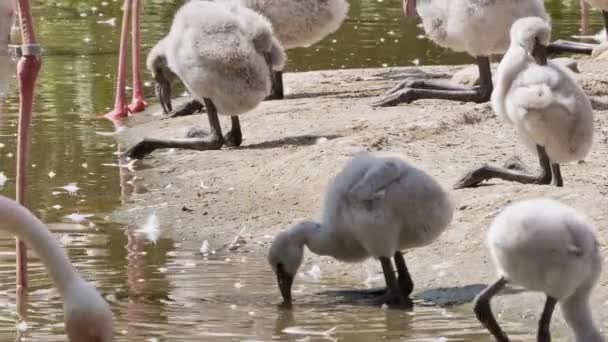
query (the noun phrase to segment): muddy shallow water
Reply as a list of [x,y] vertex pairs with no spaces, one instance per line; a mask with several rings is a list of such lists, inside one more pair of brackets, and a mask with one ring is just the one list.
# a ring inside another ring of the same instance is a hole
[[[219,253],[207,258],[168,239],[152,244],[134,236],[135,227],[126,227],[109,221],[107,216],[131,194],[146,189],[132,183],[128,169],[118,167],[115,153],[118,149],[113,138],[102,134],[113,130],[112,124],[99,117],[112,104],[119,21],[113,26],[113,18],[120,17],[120,1],[35,1],[35,12],[40,39],[45,50],[44,63],[37,87],[28,204],[56,232],[76,266],[88,280],[93,280],[111,304],[116,316],[116,333],[119,341],[263,341],[274,340],[305,341],[328,340],[357,341],[383,340],[432,341],[480,341],[489,339],[466,306],[446,309],[419,304],[411,313],[349,304],[323,292],[329,289],[364,286],[344,282],[330,274],[311,275],[299,277],[295,288],[296,308],[291,312],[277,308],[279,297],[273,277],[264,260],[249,255],[243,251]],[[290,51],[288,69],[294,71],[357,67],[368,67],[419,64],[453,64],[471,62],[468,56],[449,52],[416,37],[420,34],[414,22],[403,20],[400,1],[377,0],[373,1],[352,1],[349,19],[338,32],[312,48]],[[0,336],[0,340],[14,340],[18,334],[36,341],[64,341],[61,302],[40,263],[34,259],[30,265],[31,290],[26,324],[17,325],[14,271],[14,242],[10,236],[0,235]],[[0,104],[0,172],[8,178],[4,185],[0,180],[0,193],[13,198],[17,94],[13,85],[7,99]],[[156,1],[146,1],[143,34],[145,51],[168,29],[170,18],[181,2]],[[548,6],[554,15],[555,36],[561,37],[576,33],[579,27],[577,2],[548,1]],[[513,337],[517,338],[518,326],[504,324]],[[62,187],[73,183],[79,190],[71,194]],[[597,16],[592,22],[596,28],[600,22]]]

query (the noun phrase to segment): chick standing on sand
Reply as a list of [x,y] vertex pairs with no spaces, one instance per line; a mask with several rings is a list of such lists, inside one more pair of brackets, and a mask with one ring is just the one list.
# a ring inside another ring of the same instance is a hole
[[511,44],[497,69],[496,87],[492,95],[492,107],[496,114],[514,126],[526,146],[537,153],[541,164],[541,175],[530,174],[520,162],[515,163],[508,169],[485,165],[466,174],[454,187],[455,189],[474,186],[485,180],[496,178],[530,184],[550,184],[553,179],[556,186],[564,186],[559,163],[583,160],[591,148],[593,133],[593,113],[590,101],[576,81],[571,70],[546,60],[546,48],[550,38],[550,27],[548,22],[538,17],[530,17],[517,20],[511,29]]
[[[240,4],[261,14],[269,20],[273,27],[274,32],[284,49],[289,49],[312,46],[339,28],[346,17],[349,6],[347,0],[215,0],[221,3],[233,3]],[[162,88],[162,92],[157,92],[165,113],[172,112],[170,84],[175,78],[166,62],[164,54],[164,44],[161,40],[151,51],[148,56],[147,66],[156,82],[158,88]],[[266,99],[284,99],[282,69],[274,68],[273,73],[272,92]],[[193,99],[171,113],[172,117],[188,115],[201,110],[204,106],[199,100]]]
[[478,318],[498,342],[508,342],[509,340],[496,321],[491,311],[490,302],[493,296],[510,283],[524,287],[528,290],[546,293],[546,303],[539,323],[537,342],[550,342],[550,322],[555,306],[559,303],[565,320],[574,333],[575,342],[601,342],[605,341],[593,319],[589,304],[589,297],[601,274],[602,260],[594,229],[588,218],[572,208],[550,199],[532,199],[512,204],[499,214],[488,231],[488,244],[500,279],[477,296],[474,309]]
[[377,106],[392,106],[403,102],[408,103],[421,99],[439,99],[480,103],[487,102],[490,98],[493,86],[489,55],[503,54],[509,46],[509,30],[513,23],[520,18],[531,16],[536,16],[548,19],[543,0],[403,0],[403,5],[406,16],[418,14],[422,20],[425,32],[428,38],[440,46],[467,53],[476,58],[480,76],[480,86],[472,88],[443,81],[420,79],[407,80],[387,92],[372,105]]
[[[242,138],[238,115],[252,110],[269,94],[271,86],[271,73],[273,69],[281,69],[285,59],[284,51],[273,33],[270,23],[260,14],[236,4],[222,4],[206,1],[192,1],[180,8],[175,17],[169,34],[164,40],[167,65],[184,83],[192,95],[204,103],[207,108],[210,129],[209,133],[198,130],[191,130],[186,138],[174,139],[146,138],[130,149],[127,153],[128,157],[140,159],[158,148],[175,148],[201,150],[219,149],[225,144],[232,146],[240,146]],[[218,114],[231,116],[232,129],[223,137]]]
[[[294,278],[302,262],[305,245],[312,252],[319,255],[327,255],[346,262],[360,262],[371,257],[380,259],[388,291],[380,302],[399,306],[408,304],[414,286],[402,255],[401,250],[424,246],[436,240],[449,224],[453,214],[453,205],[449,195],[432,177],[392,153],[363,153],[354,157],[332,181],[326,194],[321,222],[304,221],[277,235],[270,248],[268,260],[277,277],[278,284],[285,304],[291,305],[291,289]],[[396,279],[391,259],[393,258],[399,275]]]

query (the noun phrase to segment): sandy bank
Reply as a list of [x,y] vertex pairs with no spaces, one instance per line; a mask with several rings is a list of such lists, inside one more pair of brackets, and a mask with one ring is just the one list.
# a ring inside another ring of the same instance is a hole
[[[508,156],[518,155],[535,168],[538,162],[518,142],[513,129],[496,118],[488,105],[459,104],[442,101],[420,101],[410,105],[376,109],[369,106],[371,100],[414,69],[412,68],[343,70],[285,74],[285,84],[291,90],[287,100],[265,102],[253,112],[241,116],[244,140],[241,148],[216,151],[157,151],[136,165],[137,188],[146,188],[147,192],[124,197],[125,204],[115,213],[115,219],[127,223],[140,222],[155,208],[163,225],[163,236],[195,246],[208,239],[214,249],[229,242],[242,230],[246,244],[239,249],[263,258],[272,235],[297,220],[315,215],[319,209],[326,184],[352,154],[364,150],[383,150],[401,152],[440,180],[448,189],[466,170],[485,162],[501,164]],[[496,279],[485,246],[485,230],[500,208],[513,201],[538,196],[552,197],[582,210],[592,217],[600,230],[603,253],[607,256],[608,228],[608,171],[607,144],[608,62],[581,60],[577,77],[596,104],[595,146],[585,163],[564,165],[562,170],[566,187],[560,189],[549,186],[526,186],[494,181],[488,186],[452,192],[458,209],[450,229],[432,246],[407,253],[406,258],[418,292],[444,287],[454,288],[439,296],[443,302],[463,293],[458,287],[474,284],[486,284]],[[160,109],[155,106],[131,119],[128,130],[119,137],[124,147],[129,146],[145,136],[183,136],[189,127],[196,125],[206,126],[208,120],[202,115],[166,120],[154,115]],[[494,306],[504,319],[527,321],[533,327],[545,298],[537,294],[506,295],[496,299]],[[323,262],[324,272],[360,280],[366,279],[368,270],[381,271],[374,260],[357,266],[334,263],[307,254],[307,264]],[[608,330],[608,272],[605,272],[594,295],[593,306],[599,322]],[[428,77],[448,77],[462,67],[421,67]],[[562,317],[555,320],[556,331],[564,332]]]

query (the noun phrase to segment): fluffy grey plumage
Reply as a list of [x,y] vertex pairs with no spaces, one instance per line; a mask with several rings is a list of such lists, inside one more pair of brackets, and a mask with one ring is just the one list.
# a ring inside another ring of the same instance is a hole
[[589,296],[601,273],[602,263],[598,242],[595,236],[595,229],[587,217],[570,207],[550,199],[532,199],[512,204],[499,214],[488,231],[488,244],[500,277],[511,283],[525,287],[529,290],[542,292],[560,303],[564,318],[573,331],[577,342],[603,342],[604,340],[593,321],[589,304]]
[[514,125],[523,141],[531,150],[536,151],[536,145],[543,146],[552,162],[559,163],[583,160],[591,148],[593,133],[593,112],[590,101],[576,81],[571,71],[564,67],[549,61],[546,65],[538,65],[531,56],[535,43],[548,46],[550,37],[550,26],[547,21],[536,17],[518,19],[511,28],[511,43],[496,72],[496,87],[492,95],[492,106],[497,115]]
[[285,49],[289,49],[299,47],[308,47],[318,42],[328,35],[334,32],[339,28],[346,17],[349,7],[347,0],[236,0],[241,2],[243,5],[256,11],[268,18],[272,25],[276,35]]
[[545,10],[543,1],[539,0],[419,0],[405,0],[417,4],[417,11],[422,19],[425,31],[429,38],[439,45],[458,51],[464,51],[474,56],[487,56],[504,52],[509,45],[509,30],[513,22],[520,18],[531,16],[536,16],[549,19]]
[[339,260],[349,262],[359,262],[370,257],[379,258],[390,258],[401,250],[430,244],[443,232],[451,221],[453,213],[453,205],[449,195],[432,177],[405,161],[397,155],[386,153],[363,153],[354,157],[332,181],[327,192],[324,204],[321,222],[304,221],[277,235],[270,249],[268,260],[274,271],[293,278],[301,264],[305,245],[312,253],[331,256]]
[[[222,4],[204,1],[194,1],[186,4],[176,13],[170,32],[152,51],[160,57],[159,51],[164,47],[168,67],[182,80],[194,97],[201,101],[205,98],[211,99],[217,108],[220,115],[238,115],[254,108],[270,93],[271,79],[271,69],[281,70],[285,60],[284,51],[273,33],[272,28],[268,20],[256,12],[235,4]],[[157,64],[148,57],[149,67]]]

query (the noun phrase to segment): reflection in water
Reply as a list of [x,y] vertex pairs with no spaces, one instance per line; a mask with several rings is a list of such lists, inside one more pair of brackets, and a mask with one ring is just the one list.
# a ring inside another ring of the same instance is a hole
[[[443,336],[455,341],[487,340],[486,333],[470,314],[470,306],[449,310],[419,306],[411,313],[348,305],[329,295],[305,296],[328,288],[355,287],[360,284],[336,284],[326,279],[315,282],[298,280],[302,291],[293,312],[278,309],[279,296],[273,276],[265,262],[237,252],[208,259],[169,240],[161,239],[156,244],[144,243],[133,234],[134,227],[124,227],[107,221],[107,216],[121,203],[137,200],[137,194],[147,191],[121,159],[116,156],[125,150],[110,136],[96,134],[122,128],[100,118],[113,103],[114,85],[122,1],[87,0],[36,1],[33,8],[45,56],[35,102],[29,196],[32,210],[50,225],[76,266],[88,280],[92,280],[112,305],[115,314],[117,341],[195,341],[270,340],[299,341],[306,336],[283,332],[288,328],[320,332],[336,328],[330,336],[310,335],[310,341],[356,341],[387,340],[430,341]],[[471,57],[440,48],[417,36],[422,33],[416,26],[416,21],[402,18],[401,0],[351,0],[349,17],[340,30],[312,48],[289,50],[288,71],[314,70],[347,67],[374,67],[412,64],[418,58],[421,64],[471,63]],[[64,341],[62,304],[40,261],[31,256],[29,306],[15,296],[14,241],[10,236],[0,235],[0,341],[14,340],[19,333],[33,341]],[[5,100],[0,98],[0,170],[9,178],[0,193],[11,197],[14,193],[17,97],[13,84]],[[171,16],[184,1],[146,0],[142,24],[142,48],[145,53],[169,29]],[[578,0],[547,0],[546,4],[553,14],[554,38],[564,38],[579,32],[580,15]],[[75,213],[95,214],[82,224],[61,224],[65,216]],[[76,182],[81,189],[72,196],[53,188]],[[27,332],[17,333],[16,322],[27,314]],[[601,26],[600,16],[594,15],[590,19],[591,33]],[[148,96],[152,96],[149,75],[145,74]],[[510,331],[523,331],[523,327],[506,325]]]

